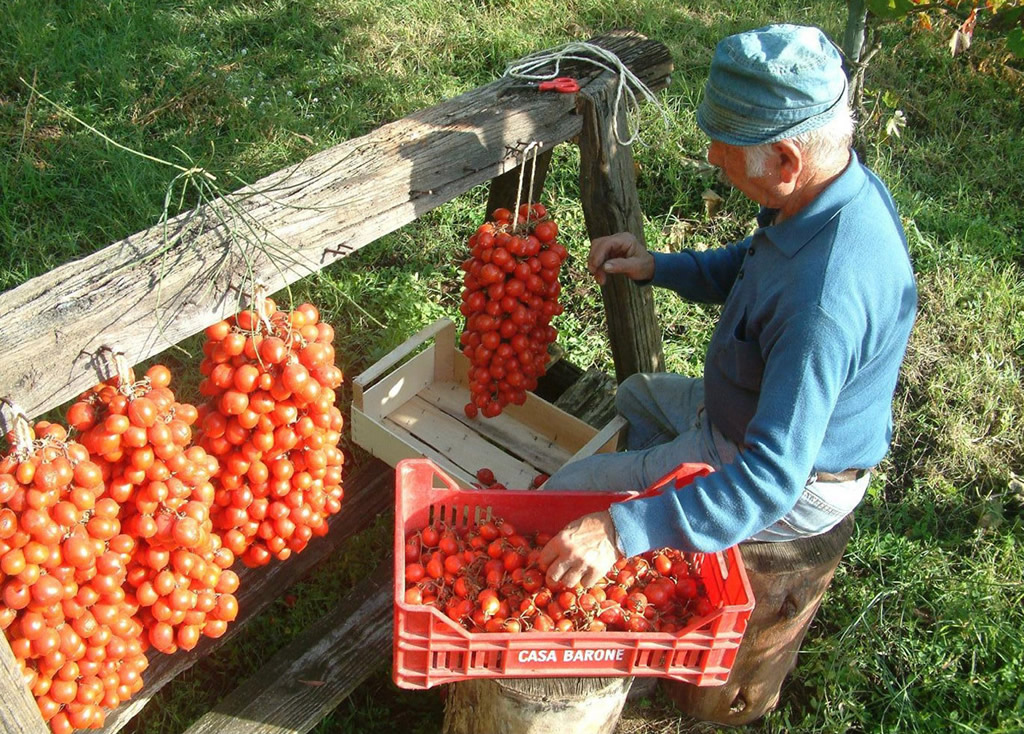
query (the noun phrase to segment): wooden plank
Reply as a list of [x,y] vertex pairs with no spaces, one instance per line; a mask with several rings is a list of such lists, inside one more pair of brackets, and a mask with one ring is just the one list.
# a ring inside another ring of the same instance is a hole
[[329,556],[351,536],[370,525],[380,514],[394,508],[394,471],[379,461],[371,459],[346,475],[344,485],[346,494],[341,511],[330,519],[330,530],[326,536],[314,539],[302,553],[294,555],[286,562],[275,562],[258,569],[247,569],[238,564],[234,568],[241,578],[237,594],[240,612],[235,622],[228,626],[226,634],[218,639],[203,638],[195,650],[168,655],[150,653],[151,666],[142,674],[146,684],[141,692],[108,715],[105,726],[100,731],[110,734],[118,731],[151,700],[154,694],[181,672],[187,669],[239,632],[244,625],[323,559]]
[[602,371],[591,367],[584,373],[555,400],[555,405],[591,425],[596,427],[604,425],[616,415],[615,400],[616,383],[613,378]]
[[[591,439],[594,433],[593,427],[528,391],[525,403],[521,406],[507,405],[501,414],[493,418],[475,420],[470,424],[474,430],[504,445],[507,440],[514,443],[517,426],[523,426],[533,433],[543,436],[572,453]],[[422,394],[444,408],[445,412],[457,417],[461,416],[468,396],[465,378],[468,361],[462,353],[455,353],[455,374],[460,378],[457,382],[435,383]]]
[[0,690],[3,694],[0,698],[0,734],[49,734],[50,728],[44,721],[34,698],[23,682],[20,675],[21,665],[17,660],[5,636],[0,633]]
[[[581,201],[590,239],[625,231],[632,233],[640,243],[644,244],[643,219],[636,187],[634,162],[630,149],[617,142],[613,112],[616,103],[613,86],[605,84],[578,96],[579,110],[584,123],[579,140]],[[664,371],[664,356],[650,288],[641,288],[624,275],[608,275],[602,291],[617,381],[621,382],[630,375],[639,372]]]
[[389,420],[378,422],[361,415],[353,409],[352,416],[353,440],[373,455],[395,467],[401,459],[424,457],[432,460],[447,471],[460,485],[467,488],[476,481],[473,475],[464,471],[447,461],[446,457],[429,445],[424,443],[400,426]]
[[543,464],[561,466],[575,450],[585,444],[594,435],[594,429],[528,393],[524,406],[506,406],[502,413],[492,418],[478,418],[471,421],[465,417],[463,410],[466,400],[465,387],[449,382],[432,384],[421,393],[422,397],[440,407],[444,412],[467,426],[464,430],[477,433],[538,468]]
[[449,471],[449,462],[474,477],[477,470],[484,467],[490,468],[500,482],[511,488],[526,489],[539,470],[550,473],[550,467],[560,466],[568,456],[565,451],[549,443],[538,446],[534,443],[538,439],[537,435],[522,437],[512,445],[504,444],[496,445],[486,440],[463,423],[424,399],[418,398],[408,402],[387,419],[433,449],[448,461],[441,467]]
[[[30,417],[61,404],[115,372],[102,353],[104,345],[121,351],[132,365],[175,344],[234,311],[247,300],[257,280],[273,292],[332,263],[448,201],[520,164],[518,145],[541,140],[543,152],[579,134],[582,126],[572,94],[497,95],[510,83],[499,80],[324,151],[198,209],[131,236],[92,255],[64,265],[0,295],[0,312],[6,316],[0,336],[0,395],[11,395]],[[672,63],[666,46],[630,32],[614,32],[592,40],[613,52],[654,90],[666,86]],[[584,84],[598,76],[594,65],[572,71]]]
[[[557,443],[574,450],[588,441],[593,436],[593,427],[540,398],[534,393],[528,391],[526,401],[523,406],[507,405],[501,414],[495,418],[476,421],[473,425],[503,424],[509,417]],[[456,416],[460,415],[467,399],[469,360],[459,351],[454,356],[454,383],[436,385],[435,400],[444,401],[446,411]],[[487,436],[485,427],[482,431]]]
[[384,376],[372,387],[363,391],[362,410],[367,416],[376,419],[382,419],[433,383],[435,376],[435,359],[436,349],[432,346],[414,357],[400,368]]
[[321,619],[275,655],[265,666],[187,730],[185,734],[279,734],[283,732],[307,732],[388,659],[391,646],[393,619],[392,558],[381,564],[342,601],[337,610]]
[[[441,318],[421,329],[415,334],[396,347],[355,378],[352,382],[359,387],[361,393],[399,366],[406,358],[429,341],[436,338],[439,333],[449,329],[454,330],[454,323],[449,319]],[[366,410],[361,401],[356,405],[361,409]]]

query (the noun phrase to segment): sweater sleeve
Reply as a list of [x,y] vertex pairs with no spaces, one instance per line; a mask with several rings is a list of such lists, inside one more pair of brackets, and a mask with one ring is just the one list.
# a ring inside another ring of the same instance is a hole
[[741,266],[749,243],[745,240],[728,246],[699,252],[688,250],[677,253],[652,253],[655,261],[655,272],[650,284],[671,289],[687,300],[705,303],[724,303]]
[[746,431],[744,446],[736,461],[707,476],[697,478],[687,486],[652,497],[618,503],[611,507],[611,515],[628,556],[659,547],[675,547],[687,551],[716,552],[742,541],[777,521],[793,508],[807,482],[839,394],[853,363],[857,342],[838,321],[816,307],[801,315],[794,316],[782,329],[766,360],[757,410]]

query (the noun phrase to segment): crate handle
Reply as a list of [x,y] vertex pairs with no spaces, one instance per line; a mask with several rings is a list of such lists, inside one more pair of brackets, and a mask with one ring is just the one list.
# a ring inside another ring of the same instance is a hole
[[[363,391],[389,373],[393,368],[430,339],[434,337],[438,346],[437,355],[451,355],[454,349],[455,324],[449,318],[441,318],[421,330],[387,354],[383,358],[353,379],[353,403],[357,409],[363,410]],[[435,359],[435,371],[439,368]]]

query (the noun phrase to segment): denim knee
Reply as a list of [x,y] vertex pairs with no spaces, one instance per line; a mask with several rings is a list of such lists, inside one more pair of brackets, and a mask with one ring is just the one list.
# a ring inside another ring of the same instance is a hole
[[643,373],[636,373],[626,378],[618,387],[615,396],[615,405],[617,412],[621,415],[628,416],[635,411],[631,407],[637,405],[638,401],[637,394],[641,392],[646,392],[644,387],[645,377]]

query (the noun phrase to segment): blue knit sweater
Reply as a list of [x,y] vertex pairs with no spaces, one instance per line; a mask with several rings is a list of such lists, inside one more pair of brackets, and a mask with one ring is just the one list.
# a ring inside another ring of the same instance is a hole
[[622,546],[629,556],[655,547],[672,546],[686,550],[717,551],[741,541],[778,521],[794,506],[812,472],[874,467],[888,451],[892,429],[891,402],[916,309],[916,289],[906,241],[894,204],[884,185],[854,157],[846,170],[803,210],[773,227],[774,210],[761,210],[755,234],[738,243],[708,251],[655,254],[654,285],[668,287],[691,301],[725,304],[705,358],[705,411],[713,426],[744,448],[735,462],[677,491],[612,505],[611,512]]

